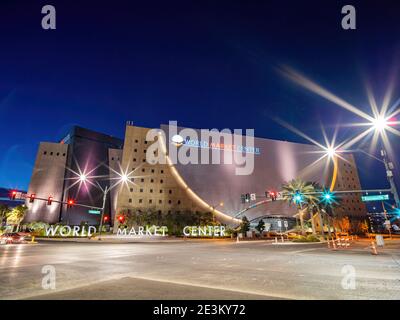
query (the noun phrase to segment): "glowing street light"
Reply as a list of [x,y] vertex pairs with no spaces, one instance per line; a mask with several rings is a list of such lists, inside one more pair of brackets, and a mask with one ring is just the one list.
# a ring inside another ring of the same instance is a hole
[[327,204],[332,204],[330,203],[335,202],[334,195],[330,190],[324,190],[324,192],[323,192],[321,201],[326,203]]
[[389,123],[387,119],[386,118],[382,116],[378,116],[377,118],[373,119],[372,123],[371,121],[373,127],[376,131],[381,132],[388,128]]
[[79,177],[79,181],[81,182],[85,182],[87,180],[87,176],[85,174],[81,174]]
[[329,158],[333,158],[336,154],[336,152],[335,148],[331,147],[328,147],[326,150],[327,155]]

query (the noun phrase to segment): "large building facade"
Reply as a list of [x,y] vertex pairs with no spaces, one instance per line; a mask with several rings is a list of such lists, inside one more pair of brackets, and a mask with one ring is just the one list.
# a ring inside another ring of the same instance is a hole
[[[296,178],[316,182],[323,186],[331,184],[333,168],[331,160],[316,161],[322,156],[316,146],[261,138],[254,138],[251,148],[246,145],[247,141],[243,135],[234,143],[226,141],[224,137],[217,143],[202,137],[200,131],[191,129],[191,137],[186,136],[185,129],[162,124],[157,135],[152,134],[153,129],[136,126],[129,122],[126,127],[124,140],[76,127],[59,143],[41,143],[39,149],[28,193],[44,198],[50,196],[65,202],[71,198],[77,203],[101,208],[103,195],[101,190],[107,186],[111,189],[107,196],[105,211],[112,224],[118,215],[131,212],[144,212],[150,210],[163,214],[188,211],[195,212],[214,212],[217,219],[224,223],[235,223],[239,212],[251,206],[245,213],[250,220],[262,216],[283,216],[292,217],[296,212],[296,208],[282,201],[277,201],[254,205],[265,199],[265,191],[279,191],[284,183]],[[27,221],[61,222],[75,225],[85,221],[91,224],[99,223],[100,216],[89,214],[87,207],[52,205],[37,201],[30,204],[27,200],[28,209]],[[355,158],[349,153],[338,158],[338,172],[335,190],[361,190]],[[337,215],[362,217],[366,215],[366,208],[357,193],[346,193],[341,195],[342,207],[336,211]],[[225,161],[227,149],[234,153],[247,154],[251,160],[252,170],[245,174],[237,174],[237,169],[244,164],[233,161]],[[191,160],[204,156],[201,161],[172,161],[172,151],[175,147],[176,152],[195,156]],[[240,196],[247,193],[257,195],[251,203],[243,203]],[[174,139],[178,135],[184,141],[178,147]],[[78,181],[83,173],[87,181]],[[214,162],[214,156],[223,161]],[[199,138],[192,138],[197,132]],[[149,159],[160,159],[164,161],[155,161]]]
[[[66,202],[72,198],[74,202],[101,208],[103,196],[101,189],[108,185],[109,167],[109,149],[122,148],[123,140],[76,126],[75,126],[57,143],[44,142],[40,143],[28,191],[28,195],[34,194],[36,198],[46,199],[50,197],[54,200],[50,206],[46,201],[27,201],[28,211],[26,222],[39,221],[45,221],[51,223],[61,223],[78,225],[84,221],[93,224],[98,223],[99,217],[88,212],[90,208],[75,206],[70,208],[55,201]],[[96,177],[95,186],[93,182],[82,183],[79,181],[83,173],[90,181],[90,177]],[[106,203],[106,211],[110,211],[111,205],[109,198]]]

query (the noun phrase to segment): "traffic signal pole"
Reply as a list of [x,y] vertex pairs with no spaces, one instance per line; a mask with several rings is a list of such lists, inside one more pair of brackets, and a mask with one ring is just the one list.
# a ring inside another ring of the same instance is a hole
[[101,210],[101,217],[100,222],[99,235],[98,240],[101,240],[102,229],[104,216],[105,207],[107,195],[109,190],[108,186],[106,186],[103,192],[103,202]]
[[393,163],[388,160],[386,150],[382,149],[381,151],[381,155],[385,166],[387,178],[389,182],[391,190],[392,195],[393,194],[395,202],[397,208],[400,208],[400,201],[397,189],[394,180],[393,170],[394,168]]

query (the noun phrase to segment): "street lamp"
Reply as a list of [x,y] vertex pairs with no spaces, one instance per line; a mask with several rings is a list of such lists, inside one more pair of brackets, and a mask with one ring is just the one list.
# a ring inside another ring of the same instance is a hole
[[386,172],[386,176],[389,182],[390,186],[391,193],[393,194],[395,202],[397,208],[400,208],[400,201],[396,185],[395,185],[393,172],[394,166],[392,162],[388,160],[387,153],[385,149],[381,149],[381,155],[382,159],[381,159],[374,155],[369,153],[362,149],[357,149],[353,151],[359,152],[371,157],[376,160],[384,164]]
[[333,158],[336,154],[336,150],[332,147],[328,147],[326,150],[326,152],[329,158]]
[[389,124],[388,119],[382,116],[379,116],[377,117],[371,121],[371,123],[374,129],[379,132],[383,132],[388,126]]

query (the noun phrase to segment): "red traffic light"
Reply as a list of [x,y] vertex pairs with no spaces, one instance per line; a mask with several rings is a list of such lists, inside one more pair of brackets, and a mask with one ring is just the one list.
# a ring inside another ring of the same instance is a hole
[[75,201],[73,199],[69,199],[67,202],[67,207],[70,208],[75,204]]
[[120,215],[119,217],[118,215],[118,220],[120,223],[124,223],[125,219],[126,218],[122,215]]
[[16,190],[12,190],[9,195],[10,200],[15,200],[16,199],[17,191]]
[[31,194],[29,198],[29,202],[32,203],[34,202],[36,195],[35,194]]
[[104,216],[104,220],[103,218],[104,222],[105,222],[109,221],[109,217],[108,216]]
[[276,201],[277,199],[277,192],[273,191],[270,191],[269,194],[272,201]]

